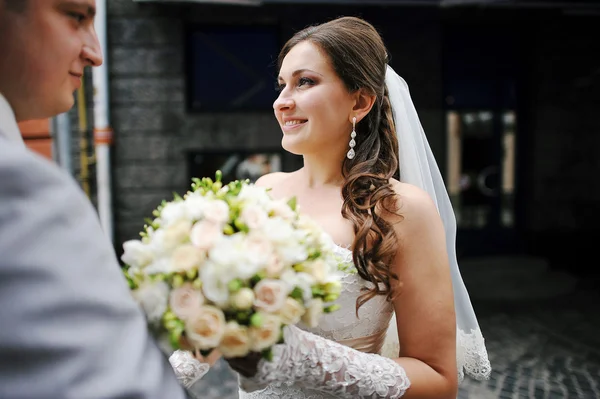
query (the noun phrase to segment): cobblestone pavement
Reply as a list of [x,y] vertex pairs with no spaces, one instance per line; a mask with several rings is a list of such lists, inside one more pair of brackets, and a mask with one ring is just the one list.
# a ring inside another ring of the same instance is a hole
[[[600,398],[600,314],[597,310],[600,304],[600,295],[590,290],[577,292],[566,297],[539,302],[519,303],[474,303],[486,342],[493,370],[491,378],[487,381],[479,382],[467,378],[460,388],[458,399],[519,399],[524,398],[539,399],[582,398],[587,399]],[[220,362],[193,388],[198,398],[217,399],[234,399],[238,398],[236,381],[225,363]]]

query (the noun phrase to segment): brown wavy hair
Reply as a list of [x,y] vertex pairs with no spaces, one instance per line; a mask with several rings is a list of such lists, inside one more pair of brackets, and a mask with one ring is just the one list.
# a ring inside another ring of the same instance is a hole
[[398,145],[390,103],[385,82],[385,77],[388,60],[387,52],[381,36],[371,24],[357,17],[342,17],[325,23],[308,27],[296,33],[283,47],[278,58],[279,69],[288,52],[300,42],[308,41],[318,46],[328,57],[334,69],[351,94],[361,89],[377,97],[371,110],[356,126],[357,133],[354,159],[344,159],[341,172],[345,179],[342,189],[343,200],[342,216],[353,223],[355,238],[353,244],[353,260],[360,276],[374,284],[357,299],[356,312],[366,302],[377,295],[385,295],[389,301],[393,296],[392,282],[399,278],[389,269],[398,248],[398,241],[393,228],[381,213],[388,212],[397,213],[395,193],[389,180],[398,175]]

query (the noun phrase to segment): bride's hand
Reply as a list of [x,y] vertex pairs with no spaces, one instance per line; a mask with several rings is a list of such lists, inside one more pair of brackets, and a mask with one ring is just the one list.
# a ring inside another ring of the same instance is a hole
[[258,364],[262,357],[261,353],[253,352],[244,357],[238,358],[224,358],[228,363],[232,369],[241,375],[247,378],[253,377],[257,372],[258,368]]
[[211,367],[215,364],[218,359],[221,358],[222,354],[216,349],[213,349],[208,355],[204,356],[198,351],[193,352],[193,357],[202,363],[206,363]]
[[211,368],[222,355],[217,349],[213,349],[207,356],[203,356],[198,350],[188,349],[193,347],[183,335],[180,339],[180,345],[182,349],[190,352],[195,359],[202,363],[208,364]]

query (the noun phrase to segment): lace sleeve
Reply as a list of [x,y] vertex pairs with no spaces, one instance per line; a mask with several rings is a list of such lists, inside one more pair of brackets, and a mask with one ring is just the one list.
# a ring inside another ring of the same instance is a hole
[[174,371],[177,378],[181,385],[188,389],[197,381],[203,377],[210,369],[210,364],[201,362],[192,356],[192,355],[189,351],[177,350],[169,357],[169,361]]
[[244,391],[253,386],[258,388],[270,384],[281,382],[292,382],[300,386],[345,398],[367,397],[372,398],[401,398],[410,386],[410,382],[403,368],[393,360],[378,355],[361,352],[302,330],[294,326],[287,326],[284,331],[285,344],[276,345],[273,350],[273,357],[272,361],[260,360],[257,374],[242,384]]

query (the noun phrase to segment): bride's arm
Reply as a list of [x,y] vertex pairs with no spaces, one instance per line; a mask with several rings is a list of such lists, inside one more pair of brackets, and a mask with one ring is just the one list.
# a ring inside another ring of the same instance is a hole
[[456,340],[454,307],[443,226],[433,202],[424,192],[411,186],[402,185],[399,189],[402,219],[397,222],[392,215],[387,219],[394,223],[400,246],[396,260],[392,267],[402,283],[402,290],[394,302],[398,323],[398,332],[401,349],[400,357],[393,360],[378,355],[363,353],[293,327],[286,327],[285,344],[276,346],[273,361],[260,361],[256,375],[251,378],[242,378],[242,387],[255,389],[271,383],[292,381],[298,385],[330,393],[338,397],[350,398],[363,397],[386,398],[457,398]]

